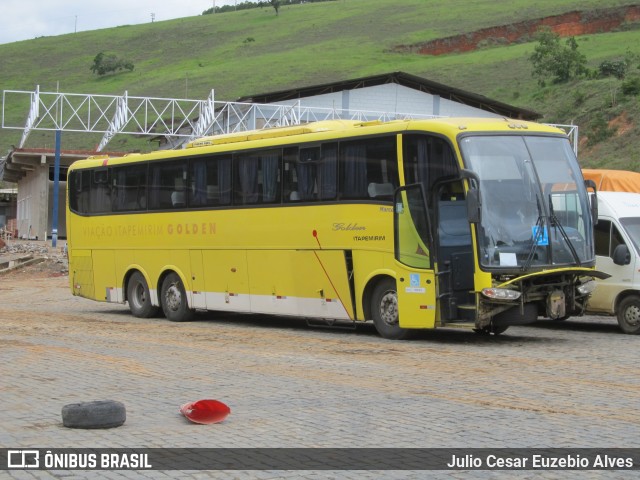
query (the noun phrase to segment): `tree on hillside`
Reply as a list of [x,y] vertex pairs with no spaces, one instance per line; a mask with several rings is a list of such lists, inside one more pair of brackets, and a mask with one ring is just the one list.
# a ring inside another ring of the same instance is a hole
[[281,2],[280,0],[270,0],[270,2],[269,2],[271,5],[275,10],[277,15],[279,14],[279,10]]
[[543,27],[536,35],[536,39],[539,43],[535,48],[533,53],[529,58],[533,65],[533,76],[538,77],[538,84],[544,85],[547,78],[550,77],[553,83],[563,83],[587,73],[586,62],[586,58],[582,53],[578,52],[578,45],[574,37],[567,38],[564,46],[561,45],[559,35],[555,33],[548,27]]
[[113,73],[122,70],[133,71],[134,67],[133,63],[127,60],[121,59],[112,54],[106,54],[101,52],[94,57],[93,65],[90,68],[90,70],[100,76],[104,75],[108,73]]

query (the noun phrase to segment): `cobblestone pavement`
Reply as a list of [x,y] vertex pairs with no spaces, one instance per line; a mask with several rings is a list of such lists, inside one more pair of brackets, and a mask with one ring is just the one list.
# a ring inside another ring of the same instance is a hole
[[[67,275],[29,267],[0,277],[0,359],[1,371],[0,448],[295,447],[447,447],[452,448],[497,447],[637,447],[640,443],[640,417],[637,406],[640,396],[639,337],[621,334],[614,319],[594,317],[511,328],[502,336],[481,336],[466,330],[441,329],[424,333],[417,341],[397,342],[381,339],[369,325],[352,331],[311,328],[302,319],[207,313],[188,323],[172,323],[162,319],[137,319],[130,315],[126,306],[98,303],[70,295]],[[268,471],[4,471],[0,475],[18,479],[135,478],[319,478],[635,478],[633,472],[616,471],[548,472],[457,471],[446,472]],[[100,430],[67,429],[61,424],[61,409],[65,404],[110,398],[126,404],[127,422],[119,428]],[[222,424],[206,425],[191,424],[177,412],[180,404],[203,398],[215,398],[230,405],[232,413]]]

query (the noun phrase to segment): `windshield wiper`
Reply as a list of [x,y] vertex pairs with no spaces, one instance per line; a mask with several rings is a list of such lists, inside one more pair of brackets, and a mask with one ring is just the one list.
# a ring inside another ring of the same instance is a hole
[[536,201],[538,212],[538,217],[534,229],[536,233],[533,239],[530,251],[524,264],[521,268],[522,271],[527,271],[530,267],[535,255],[536,249],[538,245],[538,239],[544,235],[544,218],[540,201],[538,194],[536,194]]
[[561,224],[555,215],[551,195],[549,195],[549,203],[550,215],[549,219],[551,227],[556,227],[560,232],[562,237],[565,241],[568,246],[571,253],[578,267],[582,265],[579,257],[575,248]]

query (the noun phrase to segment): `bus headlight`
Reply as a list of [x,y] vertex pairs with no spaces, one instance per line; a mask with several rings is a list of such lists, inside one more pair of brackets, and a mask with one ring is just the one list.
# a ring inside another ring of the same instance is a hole
[[577,285],[577,290],[580,294],[584,295],[589,294],[595,289],[597,285],[595,280],[590,280],[578,286]]
[[482,294],[488,298],[498,300],[517,300],[521,296],[521,292],[515,290],[499,288],[486,288],[482,290]]

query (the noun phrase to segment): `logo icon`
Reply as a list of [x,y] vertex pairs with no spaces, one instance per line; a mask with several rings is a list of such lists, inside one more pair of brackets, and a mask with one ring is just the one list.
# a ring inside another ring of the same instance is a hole
[[17,468],[21,469],[26,468],[39,468],[39,450],[8,450],[7,455],[7,468]]

